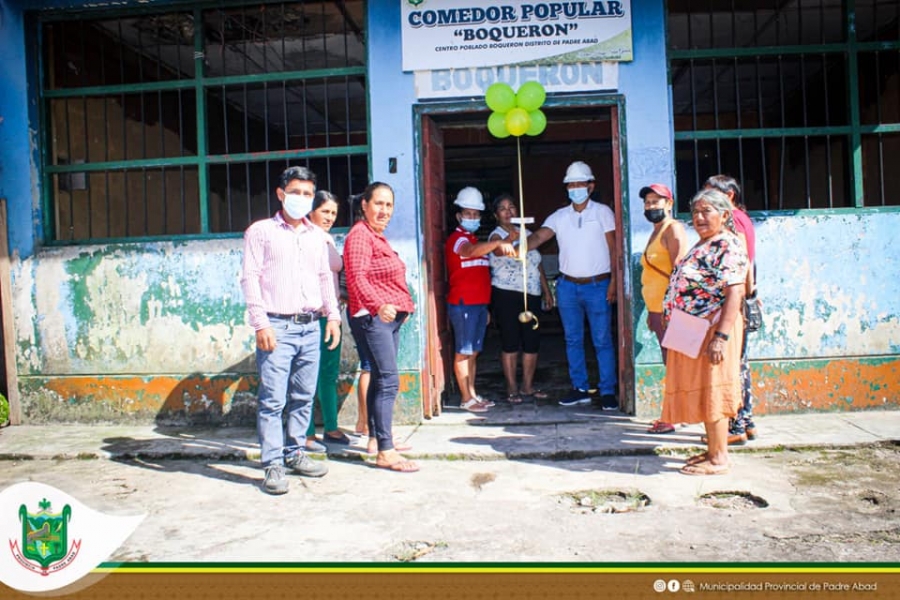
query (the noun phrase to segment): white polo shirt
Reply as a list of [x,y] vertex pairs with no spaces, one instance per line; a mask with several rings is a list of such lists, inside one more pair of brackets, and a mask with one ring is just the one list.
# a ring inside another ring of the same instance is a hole
[[615,217],[611,209],[605,205],[589,200],[588,205],[582,212],[576,212],[571,204],[552,213],[542,225],[554,231],[559,249],[559,268],[560,272],[573,277],[590,277],[610,272],[610,256],[605,234],[615,230]]

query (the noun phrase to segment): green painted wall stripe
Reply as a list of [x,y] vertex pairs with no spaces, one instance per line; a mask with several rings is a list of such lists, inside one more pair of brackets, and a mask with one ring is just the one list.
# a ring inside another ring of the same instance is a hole
[[276,82],[281,83],[287,80],[302,80],[347,77],[366,77],[366,69],[362,66],[349,67],[326,69],[316,69],[305,71],[294,71],[274,72],[236,76],[229,76],[205,78],[204,83],[208,86],[224,86],[249,83],[265,83]]
[[[81,164],[55,165],[45,167],[45,171],[49,174],[79,172],[90,172],[185,166],[203,166],[209,164],[225,164],[237,162],[258,162],[288,159],[356,155],[365,155],[368,151],[368,145],[357,145],[355,146],[338,146],[326,148],[250,153],[239,153],[223,155],[211,155],[204,158],[196,156],[188,157],[166,157],[117,161],[94,162]],[[203,141],[205,146],[205,135]]]
[[62,89],[46,90],[41,93],[45,99],[79,98],[87,96],[100,96],[143,93],[147,92],[168,91],[188,89],[195,87],[195,79],[176,80],[142,83],[138,83],[102,86],[76,87]]
[[358,145],[354,146],[339,146],[323,148],[255,153],[238,153],[223,155],[209,155],[206,160],[210,164],[223,164],[235,162],[254,162],[270,160],[281,160],[289,158],[306,158],[340,156],[357,155],[365,155],[368,151],[368,145]]
[[[197,76],[196,78],[141,83],[98,86],[76,87],[43,91],[42,96],[49,99],[128,94],[135,94],[145,92],[169,91],[195,88]],[[347,77],[365,77],[365,67],[345,67],[347,68],[324,69],[305,71],[295,71],[275,72],[237,76],[203,78],[204,86],[225,86],[257,83],[282,82],[286,80],[302,80]],[[194,60],[202,62],[202,56]]]
[[865,202],[863,183],[864,179],[862,161],[861,133],[858,126],[860,122],[859,90],[858,49],[856,42],[856,5],[855,0],[848,0],[847,5],[848,14],[847,25],[848,45],[849,51],[847,58],[849,104],[851,124],[856,125],[851,134],[851,144],[850,148],[851,160],[851,185],[854,204],[858,207],[864,206]]
[[[206,99],[203,87],[203,79],[205,68],[203,27],[194,27],[195,89],[195,102],[197,117],[198,188],[199,192],[197,200],[199,204],[200,231],[203,235],[210,232],[209,222],[208,197],[209,186],[206,156],[208,152],[207,131]],[[201,8],[193,8],[193,18],[195,23],[203,23]]]
[[[842,53],[848,51],[848,45],[844,43],[836,43],[832,44],[775,46],[757,47],[692,49],[670,50],[668,54],[671,60],[752,58],[759,56],[786,56],[812,54],[833,54]],[[865,52],[900,49],[900,41],[878,41],[852,44],[855,50]]]
[[843,53],[847,50],[846,43],[833,43],[831,44],[771,46],[753,47],[735,47],[681,50],[669,50],[669,56],[670,60],[704,59],[722,58],[726,59],[739,58],[753,58],[759,56],[780,56],[789,55]]
[[729,139],[739,138],[790,137],[825,136],[850,135],[854,129],[850,126],[835,126],[831,127],[813,127],[779,128],[737,129],[729,129],[686,131],[675,132],[675,141],[688,140]]

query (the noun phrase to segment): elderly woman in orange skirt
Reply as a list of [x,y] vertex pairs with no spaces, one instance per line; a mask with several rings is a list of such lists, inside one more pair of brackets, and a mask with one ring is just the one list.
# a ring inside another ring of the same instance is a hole
[[720,475],[729,471],[728,444],[728,419],[735,416],[742,402],[740,371],[741,342],[743,323],[740,311],[748,265],[748,258],[744,246],[734,233],[731,216],[732,206],[727,196],[717,190],[701,190],[691,201],[692,223],[700,238],[678,264],[671,278],[664,302],[664,320],[671,328],[673,313],[680,311],[705,320],[709,325],[696,358],[669,346],[667,361],[662,420],[669,422],[705,423],[708,451],[690,458],[680,472],[687,475]]

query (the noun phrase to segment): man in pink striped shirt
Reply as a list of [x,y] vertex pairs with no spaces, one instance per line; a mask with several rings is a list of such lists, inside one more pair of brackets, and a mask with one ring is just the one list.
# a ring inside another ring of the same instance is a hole
[[[340,316],[323,232],[307,220],[316,189],[316,175],[306,167],[290,167],[282,173],[276,194],[283,208],[272,217],[255,222],[245,231],[242,285],[251,325],[256,332],[256,357],[259,376],[257,423],[262,463],[265,469],[263,490],[271,494],[285,494],[289,488],[285,473],[285,466],[302,475],[320,477],[328,472],[324,462],[312,460],[304,453],[307,427],[312,416],[312,403],[316,388],[320,348],[319,316],[327,316],[325,339],[333,349],[340,341]],[[284,412],[287,423],[283,425]]]

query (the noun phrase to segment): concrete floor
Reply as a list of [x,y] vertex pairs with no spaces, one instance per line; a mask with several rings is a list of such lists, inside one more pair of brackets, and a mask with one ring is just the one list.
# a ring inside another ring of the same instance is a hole
[[374,468],[364,453],[364,440],[351,447],[329,448],[329,474],[320,480],[292,476],[289,494],[275,498],[261,492],[254,431],[248,429],[164,430],[151,427],[93,426],[8,427],[0,431],[0,490],[18,481],[39,481],[63,490],[96,510],[119,515],[145,514],[147,519],[110,559],[114,561],[398,562],[482,563],[509,562],[769,562],[900,561],[900,446],[900,411],[761,417],[760,439],[734,451],[730,474],[692,478],[678,473],[684,457],[699,449],[700,428],[688,427],[663,437],[646,434],[646,424],[615,412],[506,406],[486,418],[452,410],[423,426],[397,428],[397,435],[414,446],[409,454],[422,464],[419,473],[401,474]]

